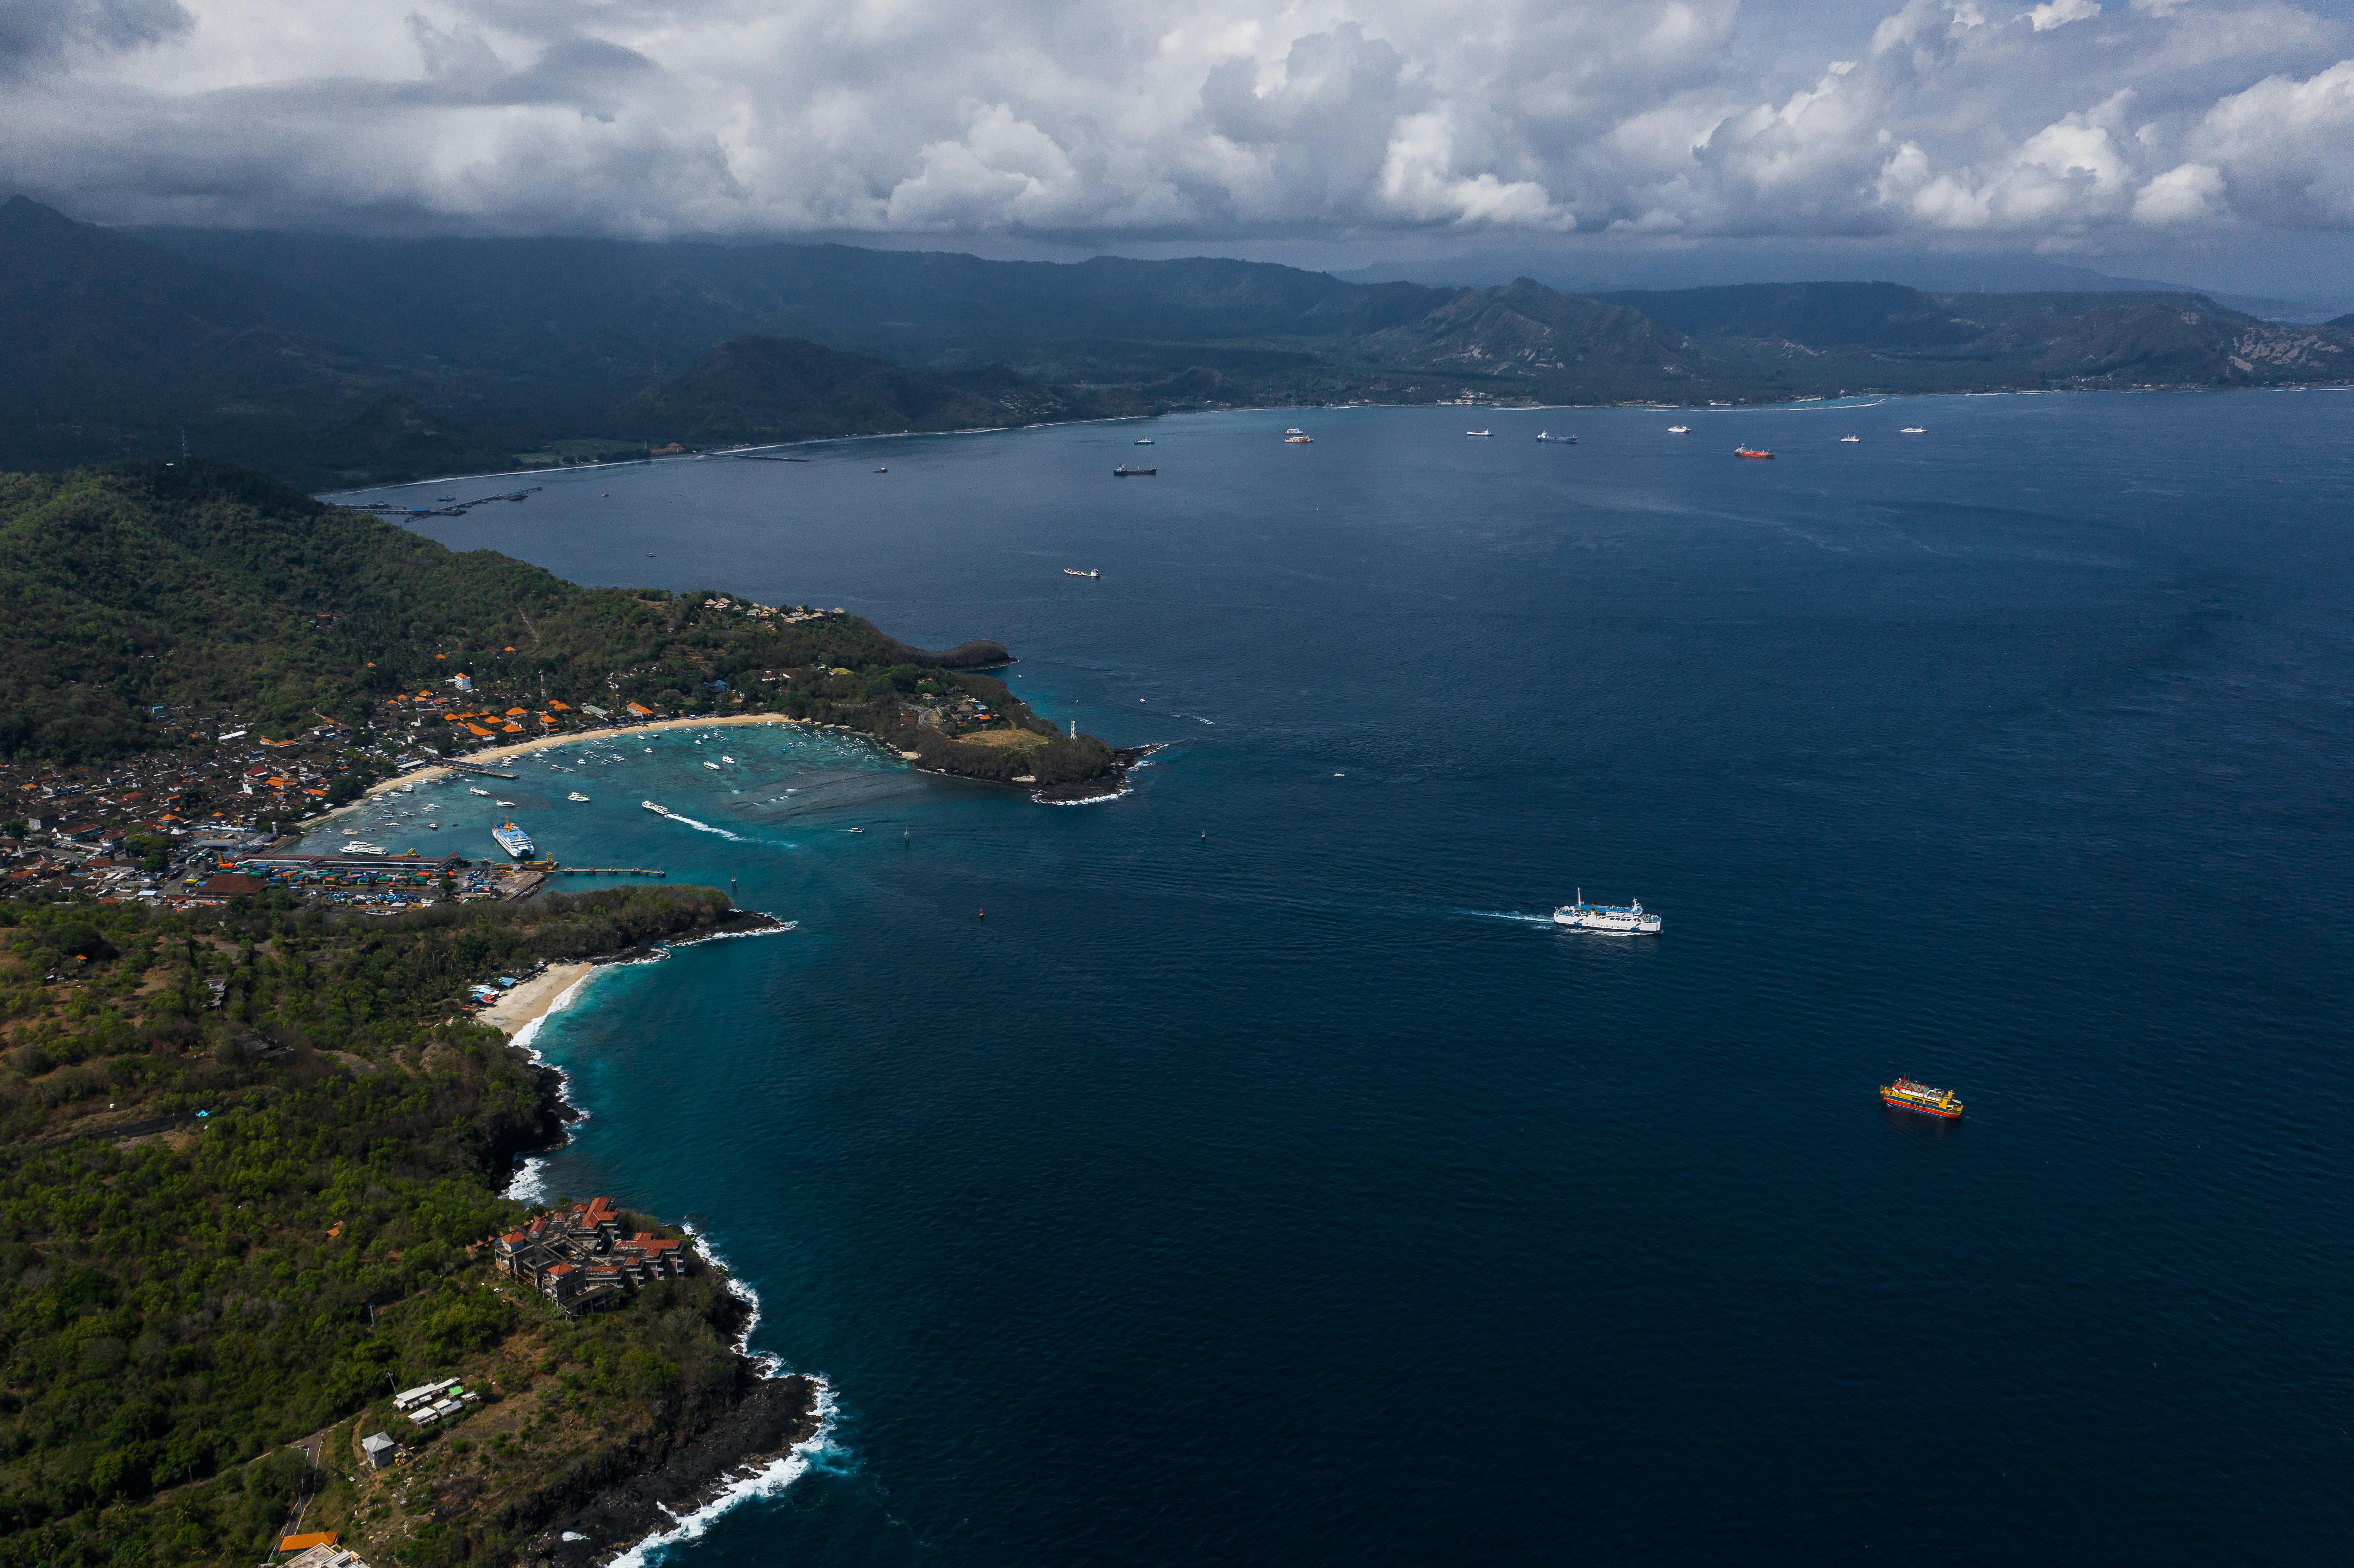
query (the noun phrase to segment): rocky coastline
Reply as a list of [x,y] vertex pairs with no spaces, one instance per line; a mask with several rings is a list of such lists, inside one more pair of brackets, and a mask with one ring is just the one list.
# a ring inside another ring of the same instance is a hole
[[[732,1318],[719,1327],[737,1340],[733,1395],[724,1413],[682,1441],[618,1449],[598,1469],[564,1478],[537,1499],[545,1527],[524,1546],[515,1561],[534,1568],[598,1568],[779,1461],[818,1432],[822,1384],[805,1375],[773,1376],[766,1363],[739,1348],[756,1308],[741,1290],[729,1296]],[[567,1080],[560,1069],[535,1058],[529,1068],[535,1086],[535,1117],[523,1129],[493,1150],[495,1163],[511,1171],[526,1156],[562,1149],[583,1112],[564,1097]],[[792,923],[755,910],[731,909],[720,922],[687,940],[697,941],[791,928]],[[658,959],[673,941],[656,940],[591,959],[599,966]],[[695,1266],[705,1270],[721,1267],[705,1255]]]

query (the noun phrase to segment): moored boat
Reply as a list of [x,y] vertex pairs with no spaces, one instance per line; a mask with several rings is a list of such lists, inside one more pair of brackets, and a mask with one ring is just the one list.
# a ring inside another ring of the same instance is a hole
[[533,853],[533,842],[525,831],[511,819],[504,823],[492,828],[492,835],[501,847],[514,859],[518,861],[528,859]]
[[1099,570],[1094,569],[1063,568],[1064,575],[1078,577],[1092,578],[1099,577]]
[[1839,439],[1843,444],[1853,444],[1860,443],[1861,437],[1853,435],[1847,435]]
[[1879,1091],[1883,1100],[1891,1106],[1947,1119],[1958,1118],[1963,1113],[1964,1106],[1949,1090],[1929,1086],[1900,1075],[1893,1085],[1882,1086]]
[[1553,918],[1557,926],[1614,934],[1657,935],[1661,931],[1661,916],[1645,911],[1638,900],[1624,907],[1586,903],[1579,888],[1573,905],[1555,908]]
[[1288,434],[1284,439],[1284,444],[1310,444],[1312,438],[1301,433]]
[[572,801],[580,802],[588,801],[590,798],[576,789],[568,794],[567,799]]
[[1905,427],[1901,429],[1899,433],[1910,435],[1915,435],[1925,434],[1925,428],[1920,427]]
[[1669,427],[1668,433],[1680,434],[1687,434],[1691,432],[1688,426],[1679,424]]

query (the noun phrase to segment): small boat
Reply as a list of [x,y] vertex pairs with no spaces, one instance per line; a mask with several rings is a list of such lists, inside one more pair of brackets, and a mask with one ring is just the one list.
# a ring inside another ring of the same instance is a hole
[[887,473],[887,468],[878,468],[872,471],[873,472],[877,474]]
[[1150,446],[1155,444],[1153,439],[1137,439],[1132,444],[1139,446]]
[[1925,434],[1925,428],[1920,427],[1905,427],[1901,429],[1899,433],[1913,435]]
[[1304,433],[1299,428],[1288,428],[1285,432],[1286,436],[1297,436],[1301,435]]
[[1543,443],[1576,444],[1576,438],[1573,436],[1553,436],[1548,432],[1541,431],[1536,440]]
[[1099,577],[1099,570],[1094,569],[1063,568],[1064,574],[1074,577],[1095,578]]
[[1744,447],[1736,448],[1734,454],[1737,458],[1749,459],[1772,460],[1776,457],[1773,451]]
[[587,802],[591,799],[582,792],[576,790],[568,793],[567,800],[578,802]]
[[1157,475],[1157,467],[1144,467],[1140,468],[1118,465],[1113,471],[1114,477],[1150,476]]
[[526,832],[511,819],[504,823],[492,828],[492,836],[514,860],[521,861],[531,857],[534,846]]
[[1683,425],[1675,425],[1669,427],[1668,433],[1680,434],[1690,434],[1690,427]]
[[1853,444],[1860,443],[1861,437],[1853,435],[1847,435],[1839,439],[1843,444]]
[[514,801],[504,800],[495,800],[494,803],[497,807],[511,809],[515,805]]
[[1466,431],[1467,437],[1486,439],[1492,438],[1492,431],[1488,429]]
[[854,827],[846,830],[849,833],[863,833],[864,829],[860,827]]
[[1659,916],[1645,912],[1638,900],[1625,907],[1590,904],[1584,900],[1581,887],[1573,905],[1554,909],[1553,922],[1564,927],[1597,931],[1613,934],[1658,935],[1662,927]]
[[668,809],[650,800],[642,800],[641,803],[642,809],[658,815],[667,818],[674,815]]
[[1284,444],[1311,444],[1311,438],[1302,433],[1293,432],[1287,435],[1284,439]]
[[720,764],[707,760],[702,764],[706,769],[715,770],[720,770]]
[[1963,1113],[1965,1106],[1948,1090],[1928,1086],[1901,1076],[1892,1085],[1881,1086],[1879,1092],[1884,1102],[1898,1108],[1908,1109],[1946,1119],[1958,1118]]
[[723,755],[720,760],[725,765],[735,765],[736,760],[730,756]]
[[481,789],[470,787],[469,793],[477,796],[489,798],[489,791]]

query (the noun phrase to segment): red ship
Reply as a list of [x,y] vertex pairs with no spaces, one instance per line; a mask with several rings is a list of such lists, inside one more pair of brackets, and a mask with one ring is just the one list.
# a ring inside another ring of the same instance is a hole
[[1776,454],[1769,450],[1751,449],[1746,446],[1736,449],[1734,455],[1738,458],[1769,460],[1773,460]]

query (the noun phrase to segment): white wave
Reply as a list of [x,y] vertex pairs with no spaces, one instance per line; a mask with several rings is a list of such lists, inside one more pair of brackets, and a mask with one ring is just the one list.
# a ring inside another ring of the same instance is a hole
[[728,1480],[710,1500],[683,1517],[664,1507],[675,1522],[672,1528],[654,1531],[612,1561],[610,1568],[652,1568],[669,1546],[699,1539],[719,1519],[747,1499],[780,1495],[796,1479],[807,1472],[829,1446],[835,1418],[835,1403],[830,1384],[816,1379],[819,1424],[812,1436],[763,1467]]
[[547,1202],[550,1197],[546,1179],[547,1161],[545,1156],[534,1155],[525,1157],[504,1191],[504,1196],[509,1200],[536,1206]]
[[1455,909],[1452,913],[1471,917],[1547,927],[1553,926],[1553,922],[1550,915],[1531,915],[1510,911],[1467,909]]
[[1038,794],[1034,794],[1032,798],[1035,803],[1055,807],[1082,807],[1108,803],[1133,793],[1132,787],[1124,786],[1116,792],[1076,800],[1048,800]]
[[681,1221],[681,1225],[706,1261],[725,1273],[727,1290],[748,1308],[733,1347],[737,1353],[754,1362],[763,1379],[782,1376],[781,1360],[771,1353],[754,1353],[748,1344],[761,1317],[761,1302],[757,1291],[727,1263],[705,1231],[690,1221]]
[[1198,722],[1207,725],[1214,726],[1215,721],[1205,718],[1199,715],[1193,715],[1196,717]]
[[720,932],[703,937],[662,944],[665,948],[678,948],[702,945],[713,941],[784,934],[798,928],[798,920],[780,921],[775,926],[756,930]]

